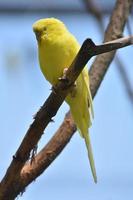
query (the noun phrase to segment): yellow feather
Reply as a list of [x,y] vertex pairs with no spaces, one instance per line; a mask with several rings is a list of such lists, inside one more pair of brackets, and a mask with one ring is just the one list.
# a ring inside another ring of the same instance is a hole
[[[40,66],[42,72],[47,80],[53,85],[57,83],[59,77],[62,77],[64,68],[69,67],[76,55],[79,50],[80,46],[77,41],[75,37],[69,32],[64,24],[60,20],[53,18],[43,19],[39,20],[33,24],[33,31],[35,32],[38,43],[38,50]],[[97,179],[95,167],[92,151],[88,130],[91,125],[91,112],[94,116],[93,112],[92,99],[89,86],[89,80],[88,71],[86,67],[85,67],[80,75],[76,81],[76,86],[71,93],[67,96],[66,101],[69,104],[72,115],[79,131],[81,135],[85,140],[86,148],[87,146],[88,155],[93,176],[96,183]]]

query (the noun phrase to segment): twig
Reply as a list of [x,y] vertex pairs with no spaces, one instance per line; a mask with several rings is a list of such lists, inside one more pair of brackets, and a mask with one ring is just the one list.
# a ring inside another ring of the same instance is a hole
[[[129,13],[130,13],[133,2],[133,0],[124,1],[122,0],[117,0],[116,3],[115,7],[112,14],[110,21],[107,28],[105,32],[104,41],[105,42],[116,39],[121,37],[124,27],[128,18]],[[98,89],[102,81],[100,80],[104,78],[104,74],[105,75],[109,65],[110,65],[113,59],[116,52],[117,51],[112,51],[112,52],[97,56],[91,67],[90,72],[90,83],[91,91],[94,96],[97,90],[93,89],[96,88]],[[102,67],[100,71],[98,66]]]
[[86,10],[88,13],[89,15],[91,13],[96,19],[98,22],[99,27],[101,32],[104,33],[104,29],[103,16],[103,9],[102,11],[99,5],[97,1],[96,3],[96,0],[83,0],[83,1],[85,5]]
[[[99,5],[96,4],[95,0],[83,0],[85,4],[87,11],[90,15],[90,12],[96,19],[98,23],[101,33],[103,34],[104,30],[104,25],[103,20],[104,14],[101,9]],[[115,58],[115,62],[118,67],[117,67],[119,72],[121,75],[121,77],[127,89],[127,94],[129,98],[131,101],[132,103],[133,101],[133,97],[132,92],[131,85],[128,79],[128,76],[124,68],[124,66],[122,62],[121,61],[120,57],[116,54]],[[132,32],[129,19],[128,17],[126,24],[127,25],[127,29],[130,37],[132,34]],[[124,74],[123,72],[124,70]]]
[[[23,185],[24,183],[23,187],[25,187],[30,183],[44,171],[54,160],[60,153],[67,144],[73,135],[76,130],[76,128],[71,115],[70,112],[68,112],[62,124],[55,134],[51,139],[49,143],[41,150],[35,158],[35,161],[32,166],[28,163],[24,166],[21,172],[21,178],[24,182]],[[97,79],[92,79],[91,86],[91,90],[93,98],[96,93],[95,90],[96,85],[92,83],[96,81],[97,83]],[[94,77],[94,74],[92,74],[96,72],[93,71],[91,75],[90,76]],[[132,40],[131,37],[130,39]],[[99,69],[100,71],[100,66]]]
[[127,72],[124,67],[122,61],[118,60],[117,61],[118,64],[117,69],[120,74],[120,76],[122,80],[126,90],[126,94],[127,92],[129,99],[132,101],[130,101],[133,105],[133,88],[130,82]]

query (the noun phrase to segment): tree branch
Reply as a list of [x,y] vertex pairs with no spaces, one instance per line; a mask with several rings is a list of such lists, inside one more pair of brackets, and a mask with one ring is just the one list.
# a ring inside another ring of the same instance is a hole
[[[21,180],[23,180],[24,187],[25,187],[29,184],[45,170],[54,160],[60,153],[67,144],[73,135],[76,130],[76,127],[73,120],[71,115],[70,112],[68,112],[62,124],[55,134],[49,142],[36,156],[33,164],[31,166],[30,162],[26,164],[23,168],[21,172]],[[90,84],[92,85],[91,90],[94,99],[94,95],[96,94],[95,88],[96,88],[95,84]],[[122,40],[121,39],[115,40],[118,41],[124,41],[125,44],[125,41],[123,40],[129,40],[126,38],[122,38]],[[129,39],[131,42],[132,38],[129,37],[131,39]],[[115,42],[113,42],[108,43],[111,44]],[[92,81],[98,81],[93,79]],[[102,48],[102,45],[99,47]],[[109,47],[107,46],[106,46],[107,48]],[[90,75],[93,76],[93,75],[94,74]],[[116,42],[115,45],[117,44]]]
[[[131,8],[133,4],[133,0],[127,0],[125,1],[121,0],[117,0],[116,3],[115,7],[112,14],[110,21],[107,28],[105,32],[104,41],[105,42],[116,39],[116,38],[120,38],[123,32],[124,28],[125,25],[128,18],[128,16],[131,10]],[[101,78],[103,79],[105,74],[115,55],[116,51],[112,51],[112,52],[97,56],[91,67],[90,72],[90,83],[93,83],[94,85],[91,84],[90,86],[93,94],[95,95],[95,92],[93,88],[97,87],[96,88],[98,89],[102,81]],[[98,67],[99,66],[101,66],[102,69],[100,71]],[[95,81],[96,80],[98,81]]]
[[[42,134],[44,129],[51,120],[51,119],[56,113],[58,109],[68,93],[71,86],[74,82],[81,71],[83,66],[87,63],[88,59],[90,59],[94,54],[91,49],[92,48],[98,54],[106,52],[107,51],[103,50],[104,47],[109,48],[108,46],[109,44],[102,45],[102,52],[98,52],[96,49],[97,47],[101,50],[101,45],[96,47],[91,40],[86,40],[82,47],[81,46],[80,52],[76,58],[67,72],[67,81],[58,83],[55,87],[55,89],[47,100],[46,102],[37,114],[34,121],[30,127],[25,137],[15,155],[0,185],[0,200],[6,200],[10,199],[11,200],[15,198],[18,194],[24,190],[24,187],[28,184],[24,184],[26,179],[21,180],[24,177],[28,177],[31,173],[32,169],[29,174],[23,167],[25,163],[29,158],[32,149],[34,149]],[[51,142],[57,146],[51,146],[52,150],[48,149],[49,146],[47,144],[47,149],[50,151],[46,151],[47,157],[45,163],[48,158],[49,162],[47,166],[54,160],[68,142],[76,129],[74,124],[69,113],[64,122],[60,128],[60,132],[58,132],[58,137],[54,138]],[[127,18],[130,8],[132,2],[131,0],[126,3],[124,2],[125,7],[121,7],[118,3],[121,0],[118,0],[116,5],[117,8],[114,12],[117,12],[117,9],[120,11],[117,17],[122,15],[120,23],[116,28],[120,34],[123,30],[124,24]],[[94,65],[91,69],[92,82],[98,81],[94,77],[95,69],[93,72]],[[95,89],[91,86],[93,92],[93,97],[98,87],[93,83],[96,88]],[[112,42],[110,49],[111,51],[117,47],[112,46]],[[122,47],[121,42],[119,43],[119,47],[116,48]],[[36,162],[33,162],[32,167],[35,166]],[[69,128],[68,130],[64,129],[67,127],[66,124],[67,124]],[[65,131],[62,136],[61,132]],[[105,63],[110,65],[110,62]],[[43,155],[41,151],[40,156]],[[63,135],[65,136],[60,140]],[[112,35],[114,30],[112,29]],[[119,6],[122,8],[120,10]],[[53,105],[54,101],[56,103]],[[42,152],[44,153],[46,149]],[[35,157],[37,158],[39,154]],[[59,140],[61,143],[58,143]],[[44,171],[44,169],[41,170]],[[107,71],[107,66],[106,69]],[[102,76],[101,79],[102,81]]]
[[95,0],[83,0],[85,7],[85,8],[88,13],[88,14],[92,14],[96,19],[98,22],[99,27],[101,32],[102,32],[103,35],[104,33],[104,27],[103,18],[103,14],[104,14],[102,9],[100,7],[97,1]]
[[[66,74],[66,78],[65,81],[61,81],[54,86],[54,91],[52,91],[50,95],[44,104],[38,112],[35,117],[34,121],[27,132],[24,138],[13,159],[9,168],[8,169],[6,174],[1,183],[1,189],[3,185],[3,187],[5,191],[9,191],[5,194],[11,197],[10,198],[10,200],[12,195],[14,199],[14,196],[13,189],[18,193],[18,183],[16,187],[16,179],[14,183],[14,173],[16,176],[18,180],[21,170],[25,163],[30,157],[30,155],[31,151],[35,148],[39,140],[42,135],[44,130],[48,124],[51,120],[53,116],[55,116],[59,108],[65,99],[71,87],[81,72],[83,68],[91,57],[96,55],[110,51],[130,45],[133,37],[129,37],[127,38],[123,38],[107,43],[100,45],[95,45],[92,41],[91,39],[86,39],[82,46],[81,47],[78,54],[69,68]],[[48,156],[49,158],[49,153]]]
[[[1,183],[1,189],[3,185],[5,194],[10,196],[10,199],[15,197],[14,194],[17,195],[22,189],[20,191],[20,186],[22,187],[22,179],[21,181],[21,185],[17,184],[16,186],[16,181],[20,180],[20,175],[25,177],[24,169],[22,171],[24,173],[20,173],[26,161],[30,158],[30,153],[36,146],[39,140],[43,133],[43,131],[51,120],[53,116],[55,116],[59,108],[65,99],[71,87],[74,83],[76,79],[79,75],[89,59],[93,56],[110,51],[127,46],[132,44],[133,35],[132,37],[123,38],[100,45],[95,45],[91,39],[86,39],[81,48],[78,54],[69,68],[67,72],[65,81],[61,81],[54,86],[54,91],[52,91],[50,95],[44,104],[38,112],[35,117],[34,121],[27,132],[22,142],[15,155],[9,168],[8,169],[6,174]],[[48,162],[45,162],[45,166],[48,166],[53,159],[60,151],[65,144],[66,143],[60,142],[58,137],[54,136],[54,143],[50,144],[50,149],[48,144],[48,149],[45,157]],[[68,125],[72,125],[68,128],[74,133],[75,129],[74,122],[72,124],[72,119],[67,119],[66,115],[66,122]],[[37,163],[40,163],[39,153],[35,159],[39,159]],[[57,152],[52,151],[52,148],[57,149]],[[31,162],[28,166],[33,169]],[[60,149],[56,148],[59,144],[61,145]],[[17,179],[13,178],[15,173]],[[70,137],[66,138],[70,140]],[[43,168],[44,170],[44,165]],[[29,175],[28,178],[29,180]],[[33,175],[32,178],[33,180]]]
[[[15,173],[16,177],[20,175],[20,172],[26,161],[30,158],[30,154],[33,149],[34,149],[43,133],[43,131],[51,120],[53,116],[55,116],[60,106],[63,102],[68,93],[70,88],[74,83],[76,79],[81,72],[83,68],[86,64],[89,59],[93,56],[120,48],[130,45],[133,37],[129,37],[127,38],[123,38],[107,43],[98,46],[93,43],[91,39],[87,39],[83,44],[78,54],[71,65],[66,74],[66,80],[64,81],[59,82],[55,87],[54,85],[54,91],[52,91],[49,97],[41,108],[36,115],[34,121],[30,127],[19,148],[16,153],[16,154],[13,158],[13,160],[4,178],[1,183],[1,189],[3,184],[4,190],[8,190],[8,196],[12,197],[9,191],[13,192],[13,188],[12,190],[14,179],[14,175]],[[16,182],[15,180],[15,185],[14,190],[17,190]],[[6,185],[8,185],[7,189]],[[13,193],[13,197],[14,199],[14,195]]]
[[[32,166],[28,163],[23,168],[21,176],[22,176],[22,180],[26,180],[25,181],[24,185],[26,186],[33,180],[38,176],[45,170],[47,169],[47,168],[59,154],[67,144],[73,135],[76,129],[75,128],[70,112],[68,112],[62,124],[48,144],[41,150],[35,158],[35,161]],[[126,23],[127,17],[131,8],[132,2],[132,1],[127,2],[117,1],[115,8],[115,9],[112,14],[111,20],[106,31],[105,40],[106,41],[107,41],[111,40],[112,36],[115,38],[122,34],[125,23]],[[98,58],[94,63],[90,71],[90,83],[92,96],[94,97],[100,84],[99,83],[99,78],[102,81],[103,78],[115,53],[116,52],[112,52],[101,55],[100,55],[96,58]],[[105,56],[105,63],[104,61],[103,56]],[[125,4],[122,7],[121,3]],[[117,26],[117,23],[119,23],[119,26]]]
[[132,104],[133,106],[133,88],[128,76],[128,74],[125,68],[124,68],[122,60],[118,59],[120,60],[117,60],[118,65],[117,69],[119,73],[123,83],[125,87],[125,90],[130,100],[130,101]]
[[[83,0],[87,11],[89,15],[91,13],[96,19],[98,23],[100,30],[103,35],[104,32],[104,25],[103,21],[104,13],[103,14],[102,10],[99,5],[96,4],[95,0]],[[128,91],[131,91],[131,87],[129,87],[129,81],[126,81],[128,77],[127,76],[126,74],[122,73],[121,74],[122,78],[126,86],[127,90],[128,97],[129,97],[131,101],[133,100],[132,97],[131,93]],[[124,68],[123,63],[122,63],[120,58],[119,58],[117,54],[115,57],[116,66],[117,64],[119,68],[120,69],[122,69],[118,71],[123,72]],[[128,18],[126,22],[128,30],[130,37],[132,34],[131,28],[130,25],[129,20]],[[122,3],[124,3],[123,1]]]

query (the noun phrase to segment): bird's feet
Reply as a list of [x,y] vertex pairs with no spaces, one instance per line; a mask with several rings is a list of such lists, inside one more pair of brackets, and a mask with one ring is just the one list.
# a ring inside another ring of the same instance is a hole
[[63,72],[63,76],[58,78],[59,81],[62,81],[67,82],[68,80],[66,76],[66,71],[67,73],[68,68],[64,68]]
[[[76,94],[76,83],[75,81],[73,85],[71,85],[70,92],[71,97],[74,98]],[[59,78],[59,81],[68,82],[68,80],[66,76],[66,71],[67,73],[68,68],[64,68],[63,72],[63,76]]]

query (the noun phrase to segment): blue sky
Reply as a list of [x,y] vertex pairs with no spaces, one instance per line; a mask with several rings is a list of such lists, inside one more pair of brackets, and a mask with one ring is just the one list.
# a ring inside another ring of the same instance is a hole
[[[28,187],[26,191],[20,199],[25,200],[32,199],[32,200],[45,198],[48,199],[70,199],[74,198],[79,199],[89,199],[93,200],[102,199],[116,200],[132,199],[133,193],[133,164],[132,160],[133,142],[133,127],[132,123],[133,117],[133,107],[126,94],[126,90],[116,66],[113,62],[94,100],[94,107],[95,117],[90,131],[98,177],[98,185],[94,184],[91,174],[84,142],[77,132],[61,154],[45,172],[33,183]],[[50,93],[50,86],[46,81],[40,71],[37,56],[37,47],[35,37],[32,31],[32,25],[38,18],[52,17],[56,17],[64,21],[68,28],[77,38],[81,44],[87,37],[91,37],[95,43],[101,43],[102,37],[99,31],[97,24],[94,19],[86,14],[75,15],[71,14],[45,13],[40,15],[20,15],[16,16],[0,15],[1,36],[0,45],[0,84],[1,98],[0,111],[1,131],[0,154],[1,161],[0,170],[0,177],[2,178],[14,154],[32,121],[33,116],[44,102]],[[51,123],[47,128],[39,144],[39,150],[43,147],[51,137],[62,121],[64,117],[64,113],[70,108],[64,103],[61,107],[55,118],[55,123]],[[118,51],[124,63],[132,85],[132,47],[127,47]],[[105,24],[109,23],[106,16]],[[88,68],[91,64],[93,59],[88,64]]]
[[[11,10],[15,8],[21,9],[24,8],[28,11],[31,9],[35,9],[40,8],[45,10],[49,9],[51,10],[56,9],[54,10],[60,9],[60,10],[65,8],[66,9],[73,9],[84,10],[85,7],[84,6],[83,0],[74,0],[76,1],[66,0],[61,1],[55,0],[48,0],[50,1],[41,0],[35,1],[37,0],[25,0],[21,1],[15,0],[9,1],[11,0],[1,0],[0,3],[0,9],[7,9]],[[98,0],[95,0],[96,4],[99,4],[99,7],[104,8],[108,7],[111,8],[112,8],[113,4],[114,4],[115,0],[107,0],[109,1],[100,0],[100,5]]]

